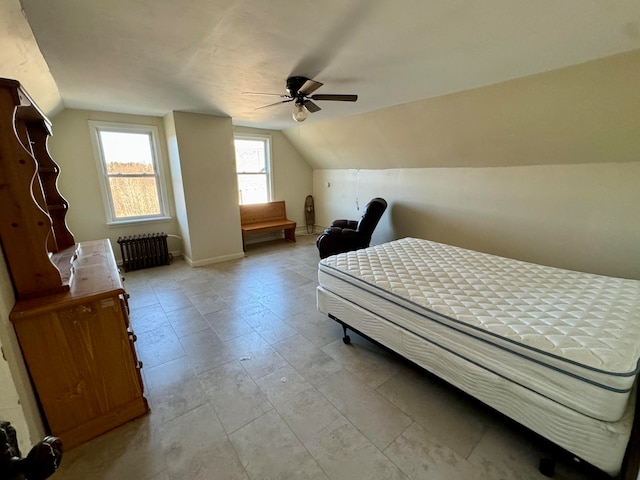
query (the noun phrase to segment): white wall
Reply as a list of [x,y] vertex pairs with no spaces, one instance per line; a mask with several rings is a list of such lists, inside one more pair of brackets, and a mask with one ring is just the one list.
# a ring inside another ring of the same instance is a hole
[[164,117],[163,120],[165,131],[168,155],[168,159],[170,167],[170,176],[173,193],[173,199],[175,207],[176,216],[176,220],[179,230],[179,235],[182,239],[181,246],[181,252],[185,258],[192,258],[191,240],[189,228],[189,222],[186,205],[184,187],[177,136],[175,128],[174,116],[171,114]]
[[9,314],[15,302],[14,294],[3,254],[0,249],[0,347],[2,351],[0,358],[0,420],[10,421],[18,433],[20,451],[28,452],[32,445],[44,438],[44,428],[26,368],[15,332],[9,318]]
[[178,155],[171,158],[171,163],[179,162],[184,195],[184,202],[188,224],[191,249],[191,257],[186,258],[191,265],[200,266],[243,256],[241,236],[234,149],[233,144],[233,132],[230,118],[182,112],[172,112],[176,134]]

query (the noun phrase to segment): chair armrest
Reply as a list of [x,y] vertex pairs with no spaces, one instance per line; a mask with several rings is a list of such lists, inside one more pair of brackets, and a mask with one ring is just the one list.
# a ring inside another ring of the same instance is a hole
[[331,227],[345,228],[356,229],[359,222],[351,220],[340,219],[332,222],[330,226]]
[[341,234],[342,238],[349,239],[359,237],[360,235],[358,231],[354,229],[348,228],[345,228],[341,229]]
[[336,238],[348,239],[353,238],[359,236],[359,232],[356,230],[348,228],[331,227],[324,230],[324,234],[331,237]]

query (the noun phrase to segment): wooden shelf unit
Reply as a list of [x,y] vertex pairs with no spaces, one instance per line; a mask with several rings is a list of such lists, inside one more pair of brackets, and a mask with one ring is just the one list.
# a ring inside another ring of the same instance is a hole
[[65,223],[68,203],[57,190],[58,166],[49,155],[46,143],[52,132],[50,123],[16,80],[0,79],[0,206],[0,239],[17,299],[10,315],[50,433],[61,438],[69,449],[148,412],[140,370],[134,344],[136,338],[129,323],[127,297],[110,243],[107,239],[77,243]]

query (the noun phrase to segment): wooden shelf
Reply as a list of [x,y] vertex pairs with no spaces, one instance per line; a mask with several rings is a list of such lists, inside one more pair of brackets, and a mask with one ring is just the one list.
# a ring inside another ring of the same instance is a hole
[[101,240],[77,243],[64,222],[69,205],[56,187],[60,170],[49,154],[46,143],[52,132],[51,124],[16,80],[0,79],[0,219],[0,237],[17,300],[10,314],[22,351],[50,433],[61,438],[67,450],[145,413],[148,409],[134,344],[135,336],[129,323],[127,296],[109,241]]

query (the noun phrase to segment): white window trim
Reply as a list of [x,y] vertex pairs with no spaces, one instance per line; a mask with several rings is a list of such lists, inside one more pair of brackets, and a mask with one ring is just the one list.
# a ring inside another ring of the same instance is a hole
[[[273,201],[273,194],[274,190],[273,183],[272,155],[271,151],[272,139],[271,135],[267,134],[240,133],[242,132],[233,134],[234,140],[259,140],[266,143],[265,154],[267,182],[267,188],[268,202]],[[237,163],[235,168],[236,176],[240,173],[250,174],[254,172],[237,172]],[[235,144],[234,146],[234,157],[235,155]],[[234,158],[234,164],[235,162],[235,156]]]
[[[88,120],[89,127],[96,165],[100,179],[99,183],[103,199],[107,226],[114,226],[171,220],[166,190],[166,184],[161,153],[159,146],[159,129],[153,125],[146,125]],[[151,135],[151,144],[161,212],[156,215],[149,215],[133,217],[116,218],[108,182],[108,178],[99,135],[99,131],[108,131],[128,133],[143,133]]]

